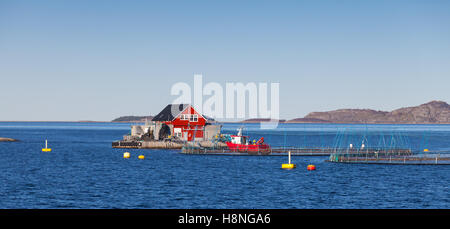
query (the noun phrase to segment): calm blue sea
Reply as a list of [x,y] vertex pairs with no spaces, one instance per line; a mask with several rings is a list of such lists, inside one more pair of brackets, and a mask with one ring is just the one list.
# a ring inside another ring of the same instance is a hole
[[[111,142],[120,139],[129,132],[130,124],[104,123],[40,123],[2,122],[0,126],[0,137],[17,138],[20,142],[0,142],[0,208],[180,208],[184,209],[199,208],[311,208],[318,209],[343,208],[450,208],[450,166],[388,165],[339,164],[324,162],[328,157],[293,157],[293,162],[297,164],[297,169],[288,171],[279,168],[288,159],[284,157],[232,156],[201,156],[183,155],[173,150],[127,150],[132,154],[130,159],[123,159],[123,149],[112,149]],[[344,130],[379,133],[401,132],[415,148],[428,148],[439,151],[448,151],[450,147],[450,125],[346,125],[324,124],[297,124],[281,125],[275,130],[259,130],[259,125],[248,123],[246,130],[250,136],[264,136],[270,144],[299,146],[306,145],[323,146],[332,145],[337,133]],[[240,125],[226,124],[223,128],[225,132],[234,132]],[[52,152],[40,152],[47,138]],[[311,172],[305,170],[308,164],[315,164],[318,170]],[[140,153],[146,156],[146,160],[137,160]]]

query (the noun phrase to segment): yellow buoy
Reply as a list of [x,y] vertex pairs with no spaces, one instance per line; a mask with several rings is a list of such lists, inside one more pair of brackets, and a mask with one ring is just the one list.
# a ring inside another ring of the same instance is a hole
[[289,150],[288,155],[288,164],[282,164],[282,169],[292,169],[296,168],[296,165],[291,163],[291,153]]
[[294,164],[282,164],[282,169],[292,169],[296,168],[296,165]]
[[429,149],[424,149],[424,152],[429,152]]
[[143,159],[145,159],[145,156],[143,155],[139,155],[138,158],[142,160]]
[[47,138],[45,141],[45,148],[42,148],[42,152],[51,152],[51,148],[46,147],[48,146],[47,143]]
[[130,158],[130,153],[129,152],[125,152],[123,155],[123,158]]

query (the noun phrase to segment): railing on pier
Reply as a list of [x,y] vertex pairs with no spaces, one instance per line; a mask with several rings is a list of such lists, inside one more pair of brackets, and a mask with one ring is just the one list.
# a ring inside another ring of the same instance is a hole
[[[186,154],[193,154],[216,155],[252,155],[283,156],[288,154],[290,151],[292,156],[329,156],[337,150],[334,148],[327,147],[321,148],[305,148],[285,147],[271,148],[267,150],[261,151],[245,151],[231,150],[225,147],[220,148],[206,147],[187,146],[185,145],[182,149],[181,153]],[[403,155],[410,154],[410,150],[402,149]],[[356,151],[351,153],[354,155],[359,155],[364,153],[362,152]],[[363,151],[368,154],[371,153],[375,153],[375,151]],[[380,152],[380,155],[383,155],[383,152]]]
[[428,165],[433,165],[431,164],[440,165],[450,165],[450,155],[446,154],[437,154],[415,155],[391,155],[379,156],[375,157],[367,155],[365,157],[362,155],[358,157],[353,155],[351,156],[343,154],[341,155],[331,155],[329,160],[330,162],[347,163],[355,163],[378,164],[405,164]]

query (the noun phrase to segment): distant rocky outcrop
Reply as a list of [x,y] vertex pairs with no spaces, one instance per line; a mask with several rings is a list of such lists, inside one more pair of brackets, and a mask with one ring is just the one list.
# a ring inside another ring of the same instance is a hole
[[295,119],[291,119],[293,120],[286,121],[286,123],[329,123],[331,122],[326,120],[314,118],[297,118]]
[[153,116],[123,116],[118,118],[117,118],[111,121],[112,122],[145,122],[146,120],[151,121],[153,118]]
[[[256,118],[254,119],[249,119],[239,122],[242,123],[254,123],[269,122],[273,122],[278,121],[276,120],[267,119],[261,118]],[[283,123],[287,120],[278,120],[279,121],[277,122]]]
[[6,138],[0,137],[0,142],[14,142],[18,141],[18,140],[10,138]]
[[[313,112],[307,115],[304,119],[321,120],[327,121],[333,123],[358,123],[381,124],[450,124],[450,105],[442,101],[434,101],[414,107],[401,108],[390,112],[384,111],[379,111],[367,109],[343,109],[325,112]],[[291,120],[287,122],[294,121]]]

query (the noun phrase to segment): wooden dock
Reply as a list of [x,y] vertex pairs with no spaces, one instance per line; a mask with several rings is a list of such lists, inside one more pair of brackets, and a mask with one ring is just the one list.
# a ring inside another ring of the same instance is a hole
[[188,142],[180,141],[117,141],[112,143],[112,148],[139,149],[170,149],[179,150],[186,146],[190,147],[209,148],[221,148],[226,147],[226,144],[220,143],[213,143],[209,141]]
[[183,143],[176,142],[170,141],[118,141],[112,143],[112,147],[115,148],[139,149],[180,149],[183,147]]

